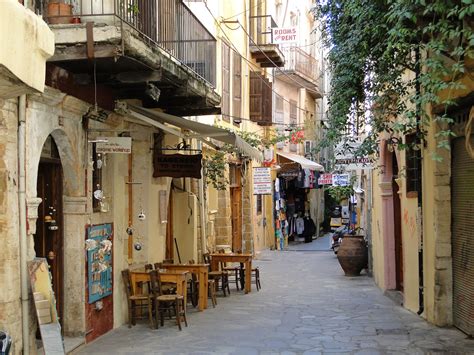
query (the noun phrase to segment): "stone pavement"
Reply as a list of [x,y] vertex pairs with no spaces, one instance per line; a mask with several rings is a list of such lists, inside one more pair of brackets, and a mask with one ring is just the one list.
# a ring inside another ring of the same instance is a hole
[[333,253],[328,251],[329,243],[327,236],[312,243],[290,247],[293,251],[266,251],[261,253],[256,264],[260,267],[263,290],[246,295],[231,288],[232,294],[228,298],[218,297],[218,306],[199,313],[192,308],[188,313],[189,327],[180,332],[171,321],[165,321],[165,326],[156,330],[150,330],[144,322],[130,329],[124,326],[113,331],[81,349],[80,354],[332,354],[474,354],[474,340],[466,339],[466,335],[454,329],[442,329],[428,324],[420,317],[398,306],[383,295],[370,278],[364,275],[359,277],[345,277]]

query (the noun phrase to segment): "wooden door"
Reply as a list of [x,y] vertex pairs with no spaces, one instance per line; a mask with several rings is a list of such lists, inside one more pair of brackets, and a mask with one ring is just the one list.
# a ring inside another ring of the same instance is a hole
[[232,248],[234,252],[242,251],[242,189],[239,185],[239,187],[231,187],[231,208],[232,230]]
[[57,308],[57,312],[61,323],[63,318],[63,274],[64,270],[63,263],[63,226],[62,195],[63,177],[62,168],[60,162],[40,162],[38,170],[37,187],[37,196],[41,198],[42,202],[39,206],[37,223],[36,228],[36,233],[34,237],[36,256],[46,258],[50,267],[53,290],[55,294]]
[[402,232],[402,228],[401,203],[399,193],[399,186],[395,180],[398,176],[398,166],[395,154],[394,153],[392,158],[393,166],[393,177],[392,182],[393,204],[393,223],[394,227],[395,249],[396,277],[396,289],[403,292],[404,289],[403,284],[403,253]]

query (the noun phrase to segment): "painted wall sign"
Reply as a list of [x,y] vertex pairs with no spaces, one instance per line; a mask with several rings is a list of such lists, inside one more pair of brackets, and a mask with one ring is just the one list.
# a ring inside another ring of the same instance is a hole
[[331,174],[327,174],[321,174],[319,178],[318,179],[318,185],[332,185],[333,183],[333,175]]
[[95,225],[87,227],[87,237],[86,241],[87,259],[88,283],[88,304],[93,303],[103,298],[112,294],[113,287],[112,282],[112,267],[113,263],[112,258],[112,248],[113,228],[111,223],[107,223],[108,224]]
[[254,167],[253,170],[253,182],[254,190],[253,195],[261,195],[272,194],[272,188],[271,169],[266,167]]
[[348,186],[350,182],[350,178],[349,174],[333,174],[333,186]]
[[272,28],[273,36],[273,43],[276,44],[288,44],[297,43],[298,41],[298,31],[296,27],[289,27],[285,28]]
[[96,143],[96,149],[97,153],[112,153],[131,154],[132,148],[131,149],[132,143],[132,137],[99,137],[98,140],[107,140],[107,142],[101,143]]
[[186,177],[201,179],[202,154],[189,155],[179,154],[155,154],[154,157],[153,164],[154,168],[153,177],[171,177],[175,178]]

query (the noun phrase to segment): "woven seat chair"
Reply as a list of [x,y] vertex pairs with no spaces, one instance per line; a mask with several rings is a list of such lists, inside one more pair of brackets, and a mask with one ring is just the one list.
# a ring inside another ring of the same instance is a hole
[[152,302],[149,295],[141,294],[134,294],[133,289],[131,283],[130,272],[129,268],[122,271],[122,277],[125,288],[127,298],[128,306],[128,327],[131,328],[131,326],[136,324],[137,315],[137,311],[147,309],[148,313],[149,322],[151,327],[153,326],[152,309]]
[[209,265],[209,271],[208,276],[210,280],[214,280],[215,284],[215,291],[222,290],[223,292],[224,297],[226,297],[228,292],[229,296],[230,295],[230,291],[228,279],[229,274],[227,271],[223,270],[223,266],[219,264],[219,270],[211,270],[210,266],[211,264],[210,255],[206,252],[203,256],[204,262]]
[[186,315],[186,307],[183,295],[171,294],[163,294],[160,277],[159,270],[152,270],[150,273],[152,297],[153,306],[153,310],[155,317],[155,325],[158,329],[158,318],[160,321],[160,325],[164,327],[164,313],[167,312],[169,316],[173,310],[179,330],[182,331],[181,322],[181,318],[183,318],[186,328],[188,325]]

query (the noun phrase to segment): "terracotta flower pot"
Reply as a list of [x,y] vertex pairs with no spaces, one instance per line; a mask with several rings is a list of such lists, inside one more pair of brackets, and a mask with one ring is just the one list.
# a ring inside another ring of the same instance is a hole
[[71,22],[72,10],[72,5],[60,2],[49,2],[47,9],[47,15],[49,24],[66,24]]
[[338,260],[341,266],[344,271],[346,276],[358,276],[363,268],[367,267],[368,257],[368,252],[366,244],[363,236],[357,236],[347,235],[343,237],[342,242],[339,248],[337,255]]

